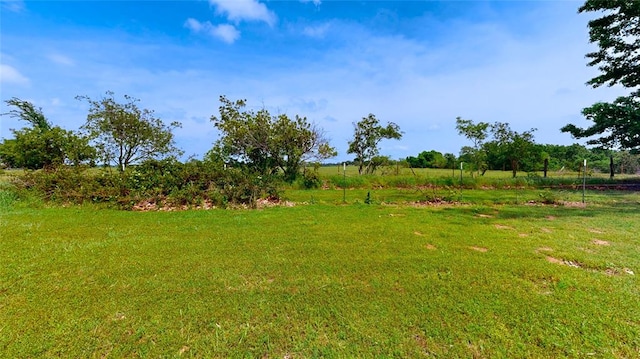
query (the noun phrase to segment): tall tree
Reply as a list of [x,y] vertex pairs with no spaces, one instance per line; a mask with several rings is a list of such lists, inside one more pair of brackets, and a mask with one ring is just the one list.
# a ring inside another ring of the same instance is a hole
[[231,101],[224,96],[220,96],[220,116],[211,118],[214,125],[222,134],[216,143],[214,150],[222,160],[239,162],[248,167],[251,171],[261,175],[271,175],[281,171],[286,181],[292,181],[298,176],[301,165],[309,161],[319,161],[336,156],[335,148],[331,147],[322,130],[309,122],[305,117],[296,116],[293,120],[286,115],[272,116],[265,108],[256,112],[244,110],[246,100]]
[[354,135],[353,140],[348,142],[349,146],[347,153],[356,155],[355,161],[358,165],[359,174],[366,173],[372,173],[375,169],[373,158],[379,155],[379,143],[384,139],[399,139],[403,136],[398,125],[392,122],[388,122],[386,126],[382,126],[377,118],[372,113],[357,123],[354,123]]
[[486,170],[486,154],[482,147],[484,142],[488,135],[489,123],[483,122],[474,123],[472,120],[467,120],[457,116],[456,121],[456,128],[459,134],[464,136],[473,142],[473,147],[465,147],[463,152],[472,159],[472,169],[479,172],[482,170]]
[[0,161],[11,167],[19,167],[31,169],[47,168],[67,163],[77,165],[83,162],[88,162],[93,160],[95,156],[95,150],[89,146],[87,138],[78,135],[72,131],[65,130],[58,126],[54,126],[44,115],[41,109],[35,107],[32,103],[15,98],[5,101],[12,109],[6,115],[27,122],[30,126],[17,130],[11,130],[15,138],[4,140],[0,147]]
[[510,129],[509,123],[503,123],[497,122],[490,127],[497,147],[502,154],[501,157],[507,160],[512,171],[512,176],[515,178],[520,167],[524,162],[531,167],[540,160],[541,154],[541,149],[537,148],[535,144],[533,133],[537,129],[533,129],[519,133]]
[[560,131],[569,132],[574,138],[585,138],[602,135],[598,138],[590,140],[586,143],[606,148],[618,147],[635,151],[640,150],[640,0],[587,0],[578,12],[604,12],[603,16],[589,22],[590,42],[597,43],[599,49],[586,55],[590,60],[587,66],[597,66],[601,74],[586,82],[595,88],[604,85],[612,86],[618,84],[631,90],[630,95],[617,98],[613,103],[600,102],[586,108],[582,112],[584,116],[595,124],[585,129],[579,128],[572,124],[564,126]]
[[90,107],[86,122],[82,127],[95,144],[101,157],[105,164],[115,163],[122,172],[131,164],[142,160],[163,158],[182,153],[175,145],[173,129],[182,125],[178,122],[172,122],[168,127],[160,119],[155,117],[152,110],[140,109],[137,104],[139,100],[127,95],[124,96],[126,102],[120,103],[114,99],[114,93],[109,91],[105,97],[95,100],[85,96],[78,96],[77,99],[87,101]]

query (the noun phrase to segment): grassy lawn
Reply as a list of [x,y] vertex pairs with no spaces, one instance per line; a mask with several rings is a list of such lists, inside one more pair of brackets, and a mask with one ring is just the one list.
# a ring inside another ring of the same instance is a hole
[[[338,194],[338,201],[319,199],[312,204],[254,210],[228,210],[165,212],[129,212],[81,207],[32,209],[16,205],[0,207],[0,357],[7,357],[357,357],[640,357],[640,209],[636,196],[630,201],[611,201],[582,208],[514,205],[465,205],[428,207],[351,203],[341,206],[341,191],[324,191]],[[289,192],[289,197],[321,196],[322,192]]]

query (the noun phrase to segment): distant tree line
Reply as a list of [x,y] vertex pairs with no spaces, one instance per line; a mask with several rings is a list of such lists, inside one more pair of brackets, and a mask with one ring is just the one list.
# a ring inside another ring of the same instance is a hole
[[[523,159],[519,170],[526,172],[540,172],[544,170],[545,158],[548,162],[547,170],[558,172],[582,172],[583,160],[587,160],[589,170],[601,173],[609,173],[611,160],[613,157],[614,173],[619,174],[637,174],[640,170],[640,155],[634,154],[629,151],[615,151],[596,148],[588,148],[579,144],[565,145],[535,144],[532,157]],[[419,152],[418,156],[410,156],[405,159],[406,165],[412,168],[458,169],[460,162],[466,163],[465,168],[475,171],[474,159],[473,154],[466,152],[457,157],[450,153],[443,153],[433,150]],[[503,160],[499,146],[492,144],[485,145],[486,152],[486,160],[480,164],[481,168],[489,170],[512,171],[511,162]]]

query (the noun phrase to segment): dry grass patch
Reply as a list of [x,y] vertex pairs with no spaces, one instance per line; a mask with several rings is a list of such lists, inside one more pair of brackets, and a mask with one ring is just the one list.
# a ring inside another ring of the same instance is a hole
[[473,246],[469,247],[469,248],[475,251],[481,252],[483,253],[488,251],[488,248],[482,247]]
[[513,227],[504,225],[496,224],[495,223],[495,228],[498,229],[514,229]]

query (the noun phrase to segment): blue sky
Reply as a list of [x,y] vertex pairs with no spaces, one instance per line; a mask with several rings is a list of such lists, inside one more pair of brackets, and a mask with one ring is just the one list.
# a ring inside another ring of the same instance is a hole
[[[381,144],[382,153],[397,160],[430,149],[458,154],[461,147],[471,144],[455,131],[455,117],[487,122],[508,122],[517,132],[535,127],[537,143],[568,144],[578,142],[558,129],[568,123],[587,125],[579,111],[597,101],[609,101],[626,92],[619,87],[592,89],[584,84],[598,72],[586,66],[585,54],[595,48],[588,43],[587,22],[593,15],[578,14],[579,1],[341,1],[319,0],[297,1],[224,0],[194,1],[1,1],[0,36],[0,113],[8,112],[4,100],[14,97],[34,102],[55,125],[77,130],[86,120],[87,104],[74,99],[81,94],[97,99],[112,90],[120,100],[125,93],[141,100],[140,107],[151,109],[165,122],[179,121],[184,125],[175,132],[177,142],[187,155],[201,158],[218,137],[209,117],[217,114],[220,94],[232,99],[247,99],[250,109],[268,108],[271,112],[305,116],[322,128],[340,153],[335,162],[352,158],[345,152],[355,123],[372,112],[383,122],[395,121],[405,133],[401,141],[386,141]],[[0,138],[11,137],[10,129],[24,126],[5,116],[0,117]]]

